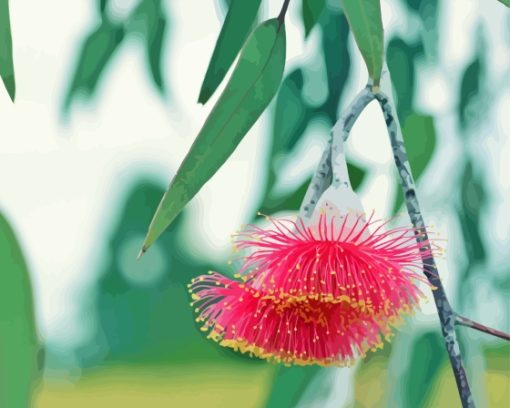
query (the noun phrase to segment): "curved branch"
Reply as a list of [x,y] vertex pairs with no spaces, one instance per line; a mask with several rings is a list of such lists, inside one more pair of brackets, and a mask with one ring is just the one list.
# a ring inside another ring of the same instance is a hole
[[334,126],[332,130],[333,137],[329,140],[320,161],[317,169],[308,188],[302,203],[299,214],[300,218],[305,220],[310,218],[317,202],[321,195],[331,183],[332,177],[332,173],[331,162],[336,153],[342,150],[339,144],[340,138],[344,141],[346,141],[354,124],[363,110],[375,97],[371,90],[370,84],[361,91],[357,95],[349,106],[345,110],[341,117]]

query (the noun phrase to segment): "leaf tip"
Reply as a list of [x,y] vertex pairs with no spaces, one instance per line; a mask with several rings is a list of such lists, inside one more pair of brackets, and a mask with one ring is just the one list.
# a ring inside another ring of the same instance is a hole
[[146,252],[148,248],[145,244],[144,244],[142,248],[140,250],[137,256],[137,260],[141,259],[141,258]]
[[201,88],[197,102],[200,104],[205,105],[209,99],[211,95],[211,93],[209,89],[204,87],[202,88]]

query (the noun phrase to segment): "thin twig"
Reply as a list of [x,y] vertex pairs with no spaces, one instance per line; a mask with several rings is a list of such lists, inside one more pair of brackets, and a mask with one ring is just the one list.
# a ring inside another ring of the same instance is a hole
[[[463,364],[459,344],[455,330],[456,315],[449,302],[444,288],[438,274],[436,263],[432,255],[427,255],[422,258],[424,272],[433,289],[433,295],[440,321],[445,344],[457,385],[463,408],[474,408],[475,406]],[[412,174],[399,123],[391,103],[387,96],[380,92],[374,95],[382,109],[388,130],[395,162],[398,172],[408,213],[414,228],[416,229],[416,239],[418,243],[425,243],[423,250],[430,246],[429,239],[416,194],[414,180]]]
[[505,340],[510,341],[510,334],[491,328],[467,318],[457,314],[456,317],[455,324],[471,328],[485,333],[491,335],[501,338]]
[[[332,173],[331,162],[332,150],[339,148],[333,145],[331,138],[322,156],[317,169],[308,188],[302,203],[299,214],[301,219],[309,219],[311,216],[318,200],[322,194],[331,183],[332,179]],[[365,107],[374,99],[374,95],[371,91],[371,86],[367,86],[356,96],[351,104],[346,108],[344,113],[332,129],[332,133],[336,135],[339,131],[344,141],[347,139],[354,124]]]

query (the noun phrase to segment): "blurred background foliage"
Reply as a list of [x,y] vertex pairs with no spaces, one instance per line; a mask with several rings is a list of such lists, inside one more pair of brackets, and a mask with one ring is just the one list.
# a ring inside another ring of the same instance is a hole
[[[1,339],[12,343],[17,355],[32,356],[27,362],[2,355],[0,385],[18,391],[39,384],[35,394],[38,407],[123,406],[233,406],[303,407],[326,406],[375,407],[431,407],[457,405],[458,397],[437,325],[424,327],[413,321],[391,344],[350,369],[279,367],[228,351],[205,339],[195,323],[186,287],[191,278],[212,269],[225,271],[226,262],[218,265],[200,254],[186,251],[186,240],[193,239],[184,228],[186,209],[140,262],[133,262],[153,213],[163,193],[165,186],[140,172],[119,205],[118,216],[104,242],[104,258],[82,308],[83,319],[93,325],[92,333],[69,354],[48,343],[42,352],[36,338],[28,273],[13,233],[4,218],[0,218],[0,262],[6,262],[5,251],[15,255],[17,267],[2,264],[1,269],[10,272],[0,286],[0,326],[14,337]],[[302,35],[308,38],[317,30],[320,39],[317,55],[324,63],[319,67],[308,59],[289,67],[270,111],[270,147],[261,172],[263,186],[256,207],[266,214],[297,210],[309,182],[309,175],[290,191],[277,188],[285,161],[295,154],[310,122],[318,121],[328,128],[335,124],[349,79],[354,77],[348,24],[336,1],[301,0]],[[491,273],[490,250],[483,235],[484,212],[492,198],[487,188],[487,172],[471,146],[480,138],[483,112],[489,110],[491,89],[487,75],[483,28],[478,29],[477,46],[471,62],[465,66],[461,81],[447,92],[457,93],[457,130],[465,150],[458,160],[451,200],[465,252],[456,289],[456,303],[463,314],[477,310],[471,296],[481,276],[489,282],[494,293],[509,297],[510,274]],[[66,118],[78,100],[89,102],[97,96],[104,73],[129,36],[144,48],[148,79],[163,99],[172,94],[166,79],[168,68],[163,63],[171,30],[171,8],[162,0],[139,0],[126,15],[112,15],[109,0],[96,0],[97,14],[95,23],[84,33],[74,61],[65,61],[74,67],[60,111]],[[420,179],[432,161],[440,138],[434,113],[424,111],[416,101],[417,92],[425,84],[418,81],[417,68],[437,63],[441,45],[438,26],[443,0],[399,0],[410,25],[418,25],[417,35],[400,30],[386,39],[387,66],[393,82],[398,113],[415,178]],[[480,406],[503,407],[510,399],[510,348],[507,344],[459,329],[468,369]],[[241,29],[234,48],[238,51],[257,17],[260,1],[247,11],[241,24],[232,17],[243,13],[243,1],[217,1],[229,26],[224,27],[220,40]],[[354,188],[360,189],[372,169],[351,161],[349,165]],[[230,63],[204,74],[218,87],[236,56],[224,57]],[[16,378],[16,367],[30,366],[35,357],[40,366],[30,367],[30,378]],[[403,201],[399,188],[390,199],[393,214],[401,210]],[[205,104],[215,89],[201,89],[199,101]],[[44,383],[31,381],[39,377],[43,359],[45,363]],[[29,342],[17,342],[15,338],[25,338]]]

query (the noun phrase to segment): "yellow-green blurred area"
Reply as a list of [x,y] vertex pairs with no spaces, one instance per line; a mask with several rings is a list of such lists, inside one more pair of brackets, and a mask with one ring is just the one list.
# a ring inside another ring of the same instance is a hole
[[[49,379],[37,392],[35,406],[39,408],[59,407],[120,406],[128,408],[144,405],[156,408],[171,406],[210,407],[261,407],[265,405],[275,372],[275,367],[269,364],[255,366],[238,364],[215,365],[210,363],[167,367],[155,366],[113,366],[85,371],[79,379],[71,380],[63,380]],[[387,370],[387,359],[383,357],[374,357],[359,367],[356,379],[355,394],[356,402],[349,406],[353,408],[377,407],[388,398],[389,380]],[[510,397],[510,378],[508,374],[510,363],[506,357],[508,350],[487,350],[487,367],[482,380],[488,395],[488,407],[505,408]],[[454,379],[449,365],[443,364],[435,377],[430,379],[434,384],[422,407],[430,407],[454,406],[459,402]]]
[[[139,261],[135,260],[159,201],[220,93],[223,84],[204,106],[196,101],[218,35],[231,2],[249,0],[91,0],[82,2],[10,0],[16,82],[15,105],[0,85],[0,404],[0,408],[120,407],[427,408],[461,406],[429,287],[423,286],[422,309],[397,331],[391,343],[350,368],[282,367],[220,347],[200,331],[187,287],[191,279],[212,269],[232,277],[238,264],[231,249],[231,235],[248,223],[258,223],[257,211],[270,215],[295,215],[336,120],[367,79],[367,73],[338,0],[291,0],[286,20],[287,60],[283,81],[274,100],[227,161]],[[446,255],[438,260],[440,274],[453,307],[464,316],[503,331],[510,332],[510,185],[510,85],[510,12],[498,0],[382,0],[388,71],[425,221]],[[371,103],[355,125],[345,147],[351,181],[368,213],[409,226],[381,111]],[[510,347],[503,340],[460,326],[457,331],[469,381],[478,407],[510,407]],[[263,0],[257,18],[261,22],[278,14],[283,0]]]
[[59,407],[74,407],[78,408],[94,406],[98,407],[121,406],[128,408],[144,406],[157,408],[170,406],[181,407],[237,407],[241,406],[252,407],[261,407],[264,403],[275,367],[266,366],[248,367],[239,364],[233,365],[218,364],[218,365],[197,364],[171,367],[143,366],[139,367],[113,366],[84,372],[82,377],[75,382],[64,382],[56,380],[50,380],[44,385],[36,398],[35,406],[40,408]]

